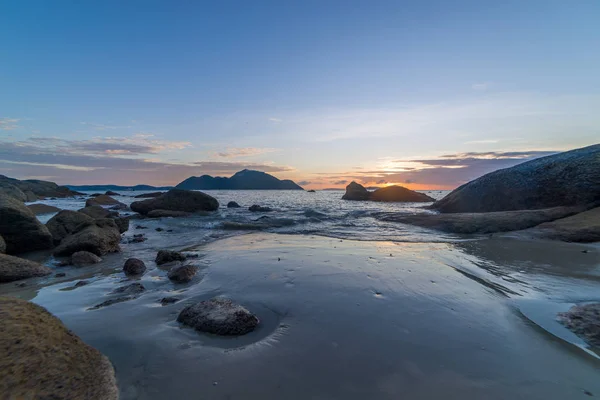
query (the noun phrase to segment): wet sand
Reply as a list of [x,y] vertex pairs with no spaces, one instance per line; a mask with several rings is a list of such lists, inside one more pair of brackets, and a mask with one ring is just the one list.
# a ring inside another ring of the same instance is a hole
[[[148,229],[149,242],[124,246],[124,253],[107,257],[101,265],[79,269],[66,268],[67,279],[45,278],[30,281],[24,289],[12,284],[0,285],[0,292],[31,299],[51,311],[81,338],[107,355],[115,365],[122,399],[579,399],[600,396],[600,359],[577,338],[555,321],[555,315],[574,302],[600,300],[600,251],[599,247],[503,238],[451,243],[360,242],[315,236],[297,236],[258,233],[222,239],[207,245],[191,246],[191,236],[179,244],[201,255],[194,261],[202,270],[190,284],[175,285],[167,279],[166,272],[152,262],[162,240]],[[255,313],[261,320],[260,329],[240,338],[219,338],[183,328],[174,320],[186,305],[218,295],[229,297]],[[129,281],[120,270],[125,259],[133,255],[144,260],[149,269],[140,280],[148,290],[138,298],[91,312],[86,309],[103,301],[114,288]],[[162,307],[158,301],[165,296],[180,296],[181,302]],[[90,285],[68,291],[82,274],[89,277]]]

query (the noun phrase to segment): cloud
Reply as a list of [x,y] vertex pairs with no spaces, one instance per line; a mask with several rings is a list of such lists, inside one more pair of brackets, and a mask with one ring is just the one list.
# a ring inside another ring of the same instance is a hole
[[298,185],[303,186],[309,185],[313,182],[305,180],[304,180],[297,182]]
[[499,140],[493,139],[490,139],[486,140],[476,140],[464,142],[464,144],[494,144],[499,142]]
[[484,91],[488,89],[492,86],[492,82],[483,82],[479,83],[476,83],[472,84],[471,88],[474,90],[480,91]]
[[248,147],[244,148],[228,148],[226,151],[218,152],[215,155],[222,158],[230,158],[249,157],[279,151],[278,149],[272,148],[263,148]]
[[271,117],[270,116],[269,121],[273,122],[278,123],[282,122],[284,120],[277,118]]
[[0,118],[0,130],[13,130],[18,128],[20,127],[16,124],[20,121],[20,119],[10,118]]
[[334,185],[347,185],[349,181],[347,180],[340,180],[332,182]]

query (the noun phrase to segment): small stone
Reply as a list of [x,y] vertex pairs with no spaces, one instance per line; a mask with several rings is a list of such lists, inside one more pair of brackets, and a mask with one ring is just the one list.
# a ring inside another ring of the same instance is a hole
[[258,326],[259,322],[258,318],[245,308],[228,299],[220,298],[214,298],[209,300],[200,302],[189,306],[183,309],[176,320],[199,331],[214,334],[228,336],[234,336],[243,335],[253,331]]
[[140,283],[136,282],[137,283],[132,283],[128,285],[121,286],[112,291],[111,294],[123,294],[132,295],[139,294],[145,291],[145,287]]
[[89,284],[89,282],[85,280],[80,280],[82,281],[78,281],[74,286],[75,287],[81,287]]
[[143,261],[139,259],[135,258],[129,258],[125,263],[123,269],[126,275],[138,275],[142,274],[146,271],[146,267]]
[[134,228],[137,229],[149,229],[145,226],[138,225]]
[[171,304],[178,302],[180,299],[176,297],[165,297],[160,300],[161,305],[165,306]]
[[257,206],[256,204],[249,207],[249,211],[254,212],[271,212],[272,210],[271,208],[258,205]]
[[160,265],[168,263],[175,261],[185,261],[186,259],[185,255],[179,252],[168,250],[160,250],[157,254],[155,261],[157,265]]
[[227,205],[227,208],[239,208],[241,207],[238,203],[234,201],[230,201]]
[[195,275],[198,269],[198,267],[191,265],[183,265],[177,266],[172,268],[168,273],[168,278],[172,281],[178,283],[186,283],[191,281]]
[[62,272],[60,273],[55,274],[55,277],[59,278],[61,277],[65,277],[66,275],[67,274]]
[[155,229],[157,232],[161,232],[165,229],[159,227]]
[[71,257],[71,263],[76,266],[79,267],[98,263],[102,261],[102,259],[96,255],[92,253],[85,251],[80,251],[75,253]]

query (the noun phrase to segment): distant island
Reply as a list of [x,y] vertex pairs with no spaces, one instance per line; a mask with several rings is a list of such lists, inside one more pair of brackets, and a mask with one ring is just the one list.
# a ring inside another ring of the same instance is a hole
[[236,173],[229,178],[223,177],[213,177],[209,175],[203,175],[199,177],[191,177],[178,184],[175,188],[189,190],[305,190],[291,180],[281,180],[267,173],[253,170],[245,169]]
[[64,185],[69,189],[77,191],[96,191],[100,192],[109,191],[157,191],[168,190],[172,189],[172,186],[167,186],[157,187],[149,185],[122,186],[120,185],[112,185]]

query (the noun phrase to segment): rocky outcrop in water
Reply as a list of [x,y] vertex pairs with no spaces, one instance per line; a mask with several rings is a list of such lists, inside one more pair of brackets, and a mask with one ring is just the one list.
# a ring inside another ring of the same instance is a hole
[[56,245],[60,243],[63,239],[75,231],[77,227],[84,223],[92,223],[94,219],[85,214],[80,212],[68,210],[63,210],[49,220],[46,224],[46,226],[51,234]]
[[269,207],[268,207],[257,205],[256,204],[249,207],[249,211],[254,212],[270,212],[273,210]]
[[71,264],[77,267],[80,267],[99,263],[103,260],[95,254],[91,253],[87,251],[79,251],[71,254]]
[[0,194],[0,235],[3,237],[6,244],[6,252],[9,254],[17,254],[37,250],[48,249],[53,246],[53,241],[52,236],[48,230],[22,202],[13,198]]
[[108,190],[110,191],[106,191],[105,194],[107,196],[120,196],[120,194],[116,192],[112,191]]
[[55,183],[41,180],[19,180],[0,175],[0,194],[4,194],[23,202],[31,202],[46,198],[53,197],[57,198],[72,197],[80,194],[80,193],[72,191],[68,188],[63,186],[59,186]]
[[164,192],[154,192],[150,193],[140,194],[133,197],[136,198],[140,198],[144,199],[151,198],[156,198],[161,196],[166,193]]
[[126,261],[124,265],[123,270],[126,275],[139,275],[143,274],[146,270],[146,268],[145,264],[142,260],[135,258],[131,258]]
[[39,215],[56,213],[62,210],[56,207],[44,204],[38,204],[40,203],[36,204],[32,204],[27,206],[34,214],[35,215]]
[[156,198],[135,202],[131,204],[131,209],[136,212],[145,215],[154,210],[162,210],[192,213],[202,211],[213,211],[219,209],[219,202],[214,198],[204,193],[177,189],[174,189],[161,196]]
[[48,275],[52,273],[52,269],[36,262],[4,254],[0,254],[0,282],[8,282],[35,277]]
[[90,399],[117,400],[119,396],[114,370],[109,360],[97,350],[87,345],[57,319],[40,306],[16,298],[0,297],[0,352],[0,392],[5,399]]
[[428,195],[395,185],[377,189],[371,193],[361,185],[355,182],[351,182],[346,188],[346,192],[341,199],[346,200],[364,201],[395,202],[432,202],[435,200]]
[[576,305],[567,312],[561,313],[558,316],[558,320],[569,329],[579,336],[592,346],[600,347],[600,303],[594,303],[592,304]]
[[107,195],[100,195],[95,197],[91,198],[86,201],[86,207],[95,206],[100,206],[121,205],[126,206],[126,205],[122,203]]
[[200,302],[189,306],[183,309],[176,320],[199,331],[218,335],[229,336],[237,336],[246,334],[253,331],[259,324],[258,318],[245,308],[235,303],[228,299],[220,298],[214,298],[209,300]]
[[458,188],[442,199],[433,204],[432,208],[444,213],[483,212],[541,209],[562,206],[583,206],[600,203],[600,144],[595,145],[529,161],[510,168],[500,170],[487,174]]
[[109,253],[120,251],[119,243],[121,238],[119,230],[114,221],[110,219],[99,219],[89,223],[81,224],[72,234],[64,238],[54,252],[55,256],[69,256],[79,251],[87,251],[95,254],[99,256]]
[[245,169],[238,172],[229,178],[221,177],[213,177],[208,175],[204,175],[199,177],[191,177],[178,184],[175,188],[190,190],[303,190],[303,188],[290,180],[281,180],[269,174],[259,171]]
[[155,261],[157,265],[161,265],[176,261],[185,261],[186,259],[185,255],[179,252],[168,250],[160,250],[157,254]]
[[238,203],[234,201],[230,201],[229,203],[228,201],[227,208],[239,208],[241,207]]
[[191,281],[198,271],[198,267],[191,265],[178,265],[180,266],[175,266],[169,270],[168,274],[168,278],[172,281],[176,283],[186,283]]

